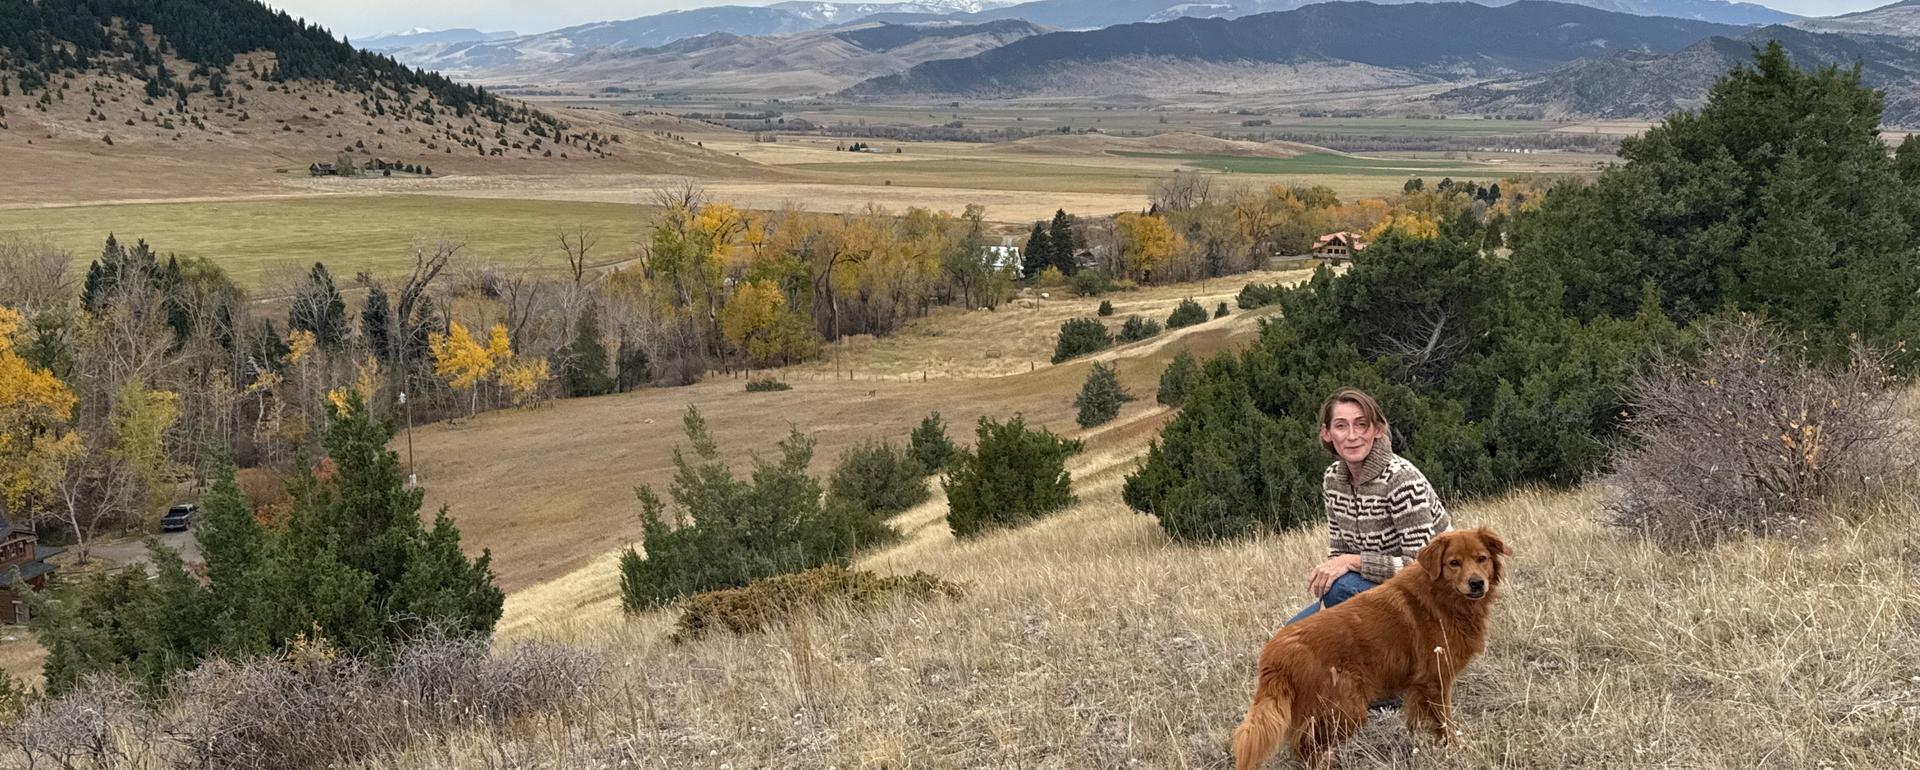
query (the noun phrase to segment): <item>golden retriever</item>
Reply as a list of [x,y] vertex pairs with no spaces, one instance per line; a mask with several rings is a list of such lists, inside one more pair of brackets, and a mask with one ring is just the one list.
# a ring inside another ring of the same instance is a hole
[[1418,552],[1416,560],[1386,582],[1278,631],[1260,653],[1255,702],[1231,741],[1238,770],[1257,769],[1285,743],[1301,760],[1318,769],[1328,766],[1335,750],[1366,721],[1370,702],[1397,694],[1402,695],[1408,727],[1448,741],[1452,732],[1450,693],[1455,676],[1485,647],[1490,606],[1502,578],[1502,559],[1511,552],[1495,533],[1484,528],[1444,532]]

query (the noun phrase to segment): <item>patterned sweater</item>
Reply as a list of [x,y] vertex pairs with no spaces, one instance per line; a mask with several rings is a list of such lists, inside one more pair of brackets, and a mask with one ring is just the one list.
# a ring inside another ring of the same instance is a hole
[[1329,556],[1359,554],[1365,557],[1359,573],[1370,582],[1382,583],[1415,559],[1417,552],[1435,536],[1452,528],[1451,518],[1424,475],[1408,461],[1393,453],[1387,440],[1377,442],[1355,478],[1344,461],[1335,460],[1323,476],[1323,495],[1329,523]]

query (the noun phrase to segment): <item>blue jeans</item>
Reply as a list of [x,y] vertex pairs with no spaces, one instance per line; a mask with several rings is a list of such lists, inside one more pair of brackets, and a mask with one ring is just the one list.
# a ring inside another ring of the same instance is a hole
[[1300,621],[1325,607],[1332,607],[1348,599],[1361,592],[1379,585],[1364,578],[1357,572],[1349,571],[1338,578],[1332,583],[1319,601],[1309,605],[1287,621],[1287,625]]

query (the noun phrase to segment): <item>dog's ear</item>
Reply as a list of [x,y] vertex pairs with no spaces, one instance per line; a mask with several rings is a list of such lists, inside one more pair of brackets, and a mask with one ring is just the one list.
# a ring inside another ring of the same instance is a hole
[[1477,530],[1477,535],[1484,546],[1492,555],[1493,568],[1490,577],[1492,583],[1496,585],[1500,584],[1504,569],[1504,557],[1511,554],[1511,550],[1503,540],[1489,529],[1482,527]]
[[1422,548],[1416,556],[1417,561],[1430,577],[1437,580],[1444,575],[1444,565],[1449,544],[1448,533],[1442,533]]
[[1501,538],[1488,528],[1483,527],[1476,530],[1477,536],[1487,550],[1496,556],[1505,556],[1511,554],[1511,550]]

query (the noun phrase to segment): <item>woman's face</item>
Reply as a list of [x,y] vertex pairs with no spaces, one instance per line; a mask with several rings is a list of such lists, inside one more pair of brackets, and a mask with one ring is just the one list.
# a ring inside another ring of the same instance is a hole
[[1330,424],[1322,428],[1321,437],[1323,441],[1331,443],[1340,459],[1350,464],[1358,465],[1366,459],[1382,428],[1366,418],[1358,405],[1348,402],[1339,402],[1334,405]]

